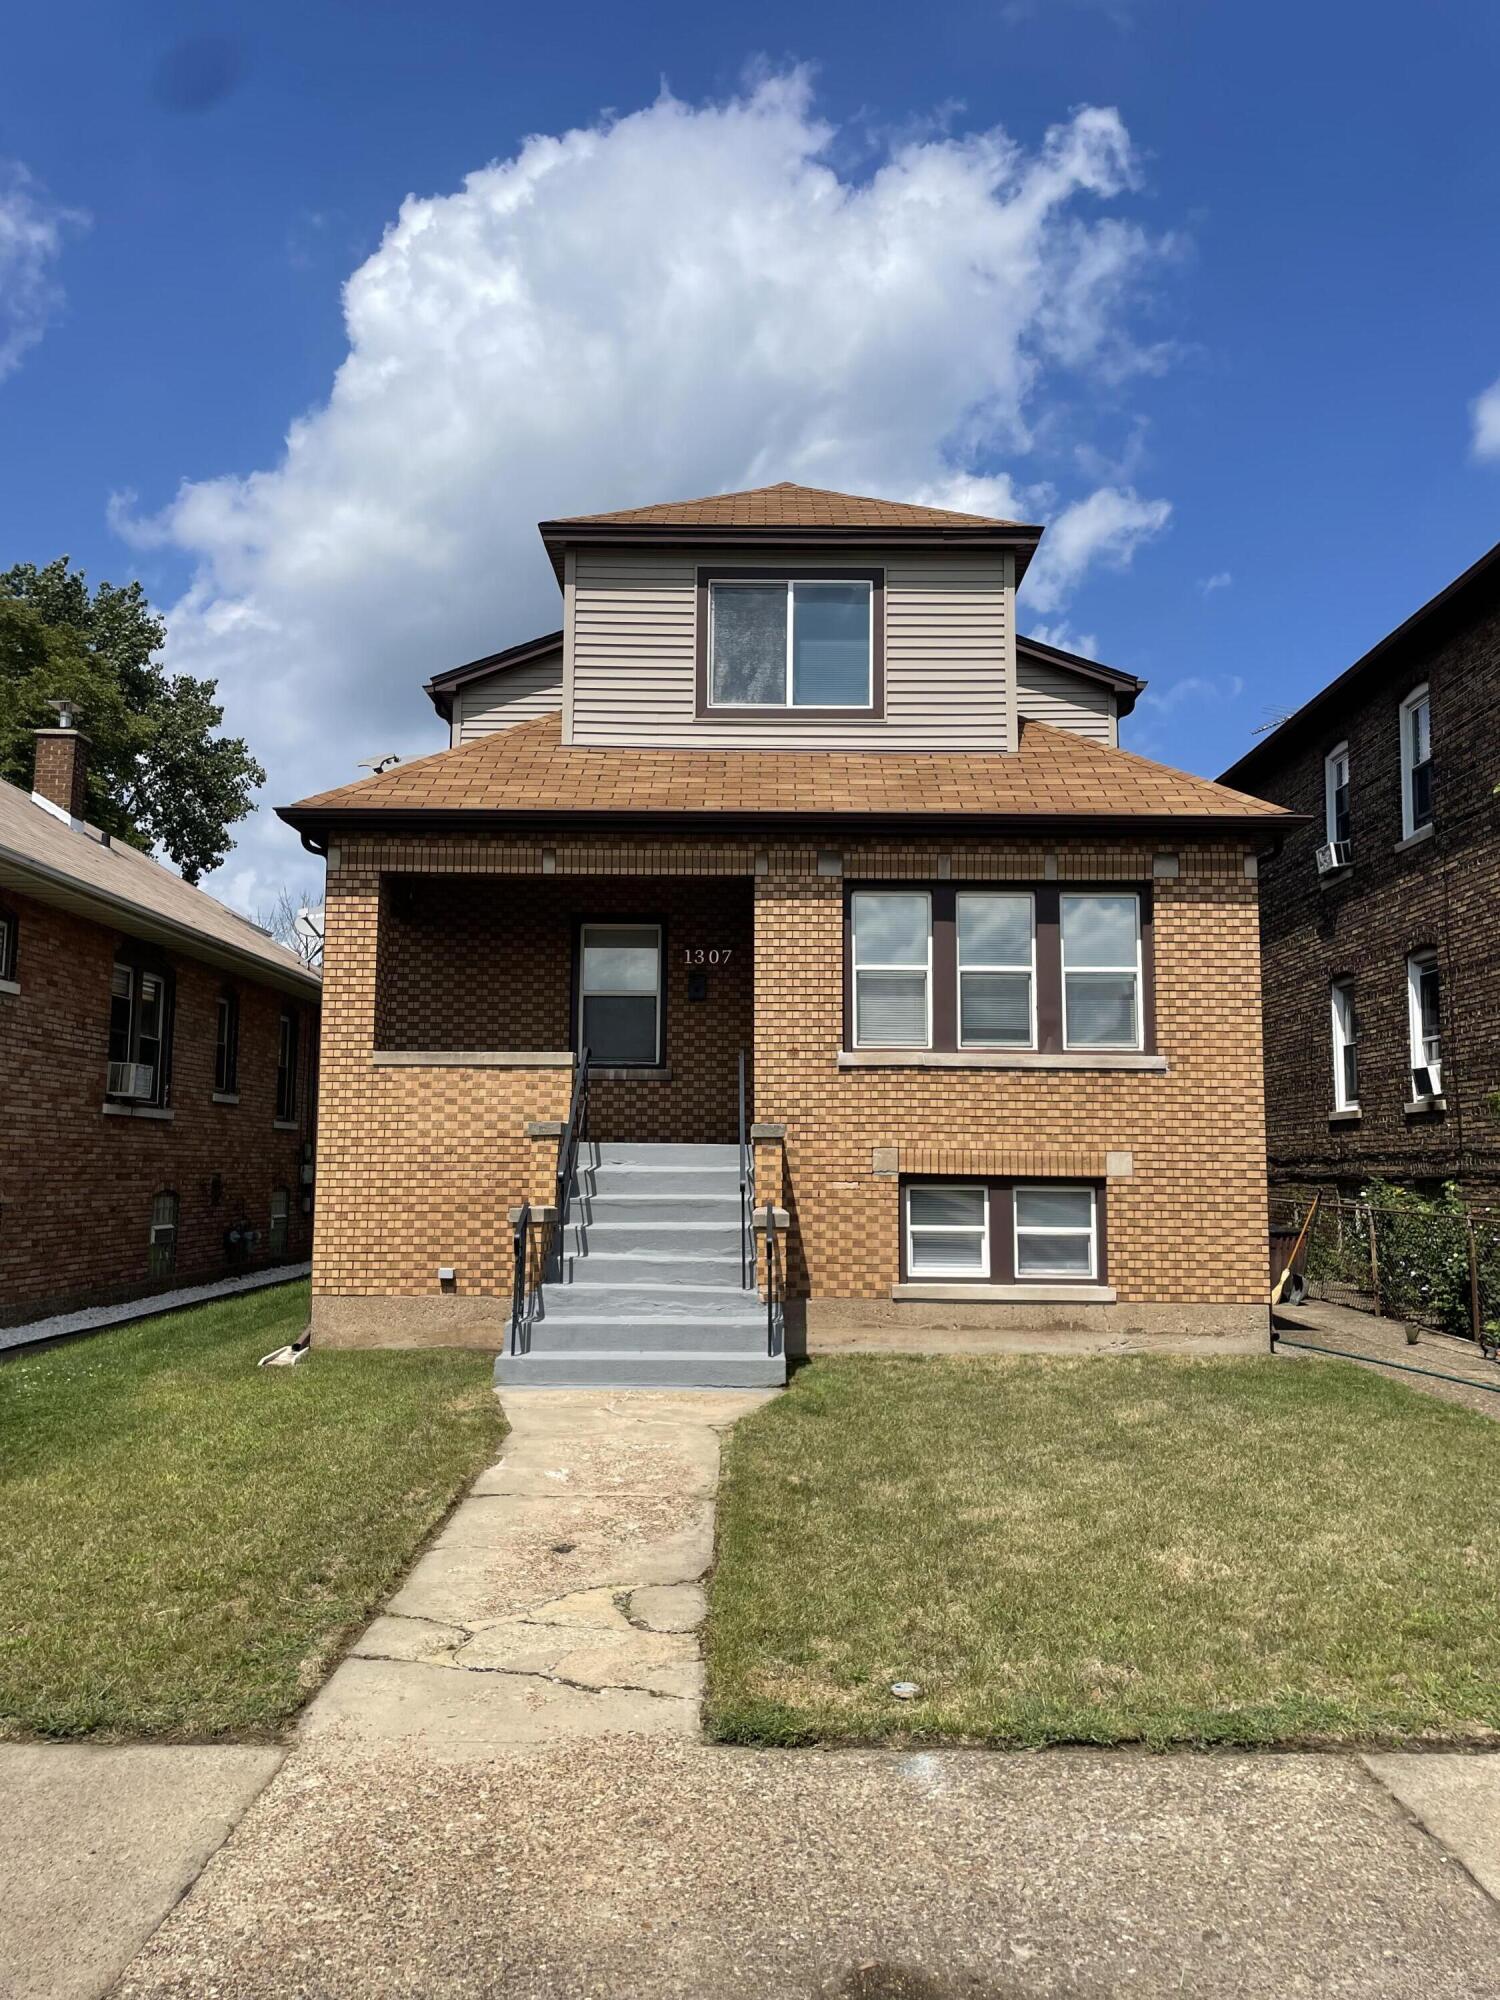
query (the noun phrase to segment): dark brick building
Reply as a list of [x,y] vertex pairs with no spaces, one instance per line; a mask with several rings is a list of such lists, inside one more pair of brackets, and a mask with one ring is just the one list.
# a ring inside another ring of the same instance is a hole
[[136,850],[115,843],[81,820],[83,738],[75,728],[40,732],[33,793],[0,782],[0,1083],[6,1106],[6,1142],[0,1149],[0,1325],[307,1259],[311,1251],[312,1165],[320,988],[318,978],[264,932]]
[[1500,1198],[1500,731],[1500,550],[1496,547],[1223,773],[1222,781],[1310,816],[1260,868],[1267,1149],[1272,1182],[1332,1183],[1350,1191],[1377,1177],[1430,1191],[1453,1179],[1487,1202]]

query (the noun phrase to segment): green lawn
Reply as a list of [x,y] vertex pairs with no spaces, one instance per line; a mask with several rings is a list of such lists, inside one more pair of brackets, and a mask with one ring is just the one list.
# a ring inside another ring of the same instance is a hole
[[[1245,1743],[1481,1736],[1500,1727],[1500,1424],[1337,1362],[1152,1358],[1074,1360],[834,1359],[807,1365],[784,1397],[737,1425],[727,1444],[709,1614],[709,1726],[733,1742],[920,1740],[1032,1745],[1062,1742]],[[888,1692],[892,1681],[918,1682],[922,1697],[903,1703]]]
[[256,1370],[256,1358],[298,1333],[307,1318],[307,1288],[301,1284],[222,1301],[0,1363],[0,1735],[106,1735],[165,1738],[252,1737],[274,1734],[323,1677],[349,1634],[395,1585],[416,1549],[495,1448],[502,1431],[485,1356],[449,1352],[314,1352],[295,1369]]

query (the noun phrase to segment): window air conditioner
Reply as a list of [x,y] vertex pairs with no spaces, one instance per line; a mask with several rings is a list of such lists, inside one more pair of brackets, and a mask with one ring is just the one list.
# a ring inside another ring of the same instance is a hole
[[151,1065],[128,1062],[110,1062],[108,1066],[107,1091],[110,1096],[134,1100],[150,1099],[154,1093],[154,1070]]
[[1414,1066],[1412,1071],[1414,1098],[1439,1098],[1442,1094],[1441,1064],[1436,1062],[1431,1064]]
[[1316,849],[1316,866],[1320,876],[1351,866],[1351,843],[1347,840],[1325,843]]

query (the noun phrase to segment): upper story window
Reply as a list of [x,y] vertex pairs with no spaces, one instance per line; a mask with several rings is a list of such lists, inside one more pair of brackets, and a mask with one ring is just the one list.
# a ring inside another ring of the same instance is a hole
[[294,1011],[284,1011],[279,1019],[275,1107],[275,1120],[280,1123],[292,1123],[296,1117],[299,1032],[299,1017]]
[[1359,1110],[1358,1035],[1354,983],[1350,980],[1335,980],[1331,987],[1331,1024],[1333,1061],[1334,1105],[1335,1111],[1355,1111]]
[[854,1048],[1146,1052],[1148,1044],[1150,899],[1145,891],[1106,889],[1059,890],[1056,886],[973,888],[939,884],[926,888],[858,887],[848,893],[846,1031]]
[[1425,685],[1413,691],[1402,704],[1400,712],[1403,836],[1409,838],[1433,822],[1433,785],[1429,689]]
[[1437,954],[1430,949],[1412,953],[1408,959],[1408,1004],[1413,1095],[1418,1099],[1442,1096],[1440,976]]
[[837,569],[823,571],[699,570],[699,713],[746,711],[810,715],[878,715],[882,709],[883,571]]
[[1349,795],[1350,763],[1348,743],[1342,743],[1325,757],[1325,839],[1337,848],[1341,843],[1346,849],[1351,837]]
[[0,906],[0,980],[14,983],[17,978],[19,924],[11,911]]
[[215,1092],[222,1095],[234,1095],[238,1088],[237,1063],[238,1059],[239,1011],[238,995],[231,989],[226,989],[216,1001],[215,1030]]
[[111,1098],[158,1106],[165,1105],[169,1096],[171,1059],[172,997],[169,974],[124,961],[116,961],[112,971],[109,1012],[107,1094]]

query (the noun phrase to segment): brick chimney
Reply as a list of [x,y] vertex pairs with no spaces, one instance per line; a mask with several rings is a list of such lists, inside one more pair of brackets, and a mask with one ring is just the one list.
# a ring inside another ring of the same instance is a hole
[[32,793],[58,807],[72,819],[82,820],[84,815],[88,739],[77,727],[77,711],[71,702],[55,701],[50,703],[58,712],[59,726],[37,729]]

